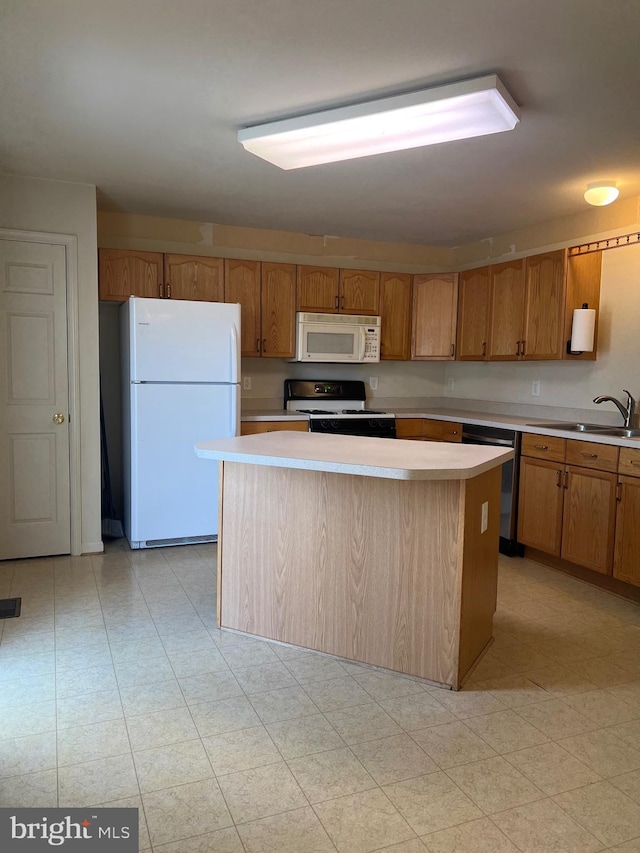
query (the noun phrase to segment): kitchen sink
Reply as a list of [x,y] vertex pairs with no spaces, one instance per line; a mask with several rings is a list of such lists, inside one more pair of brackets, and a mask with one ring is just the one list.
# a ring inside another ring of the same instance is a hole
[[632,428],[619,427],[617,428],[607,428],[599,430],[599,433],[604,435],[629,438],[640,437],[640,429]]
[[615,428],[602,425],[585,423],[561,422],[557,421],[546,423],[531,423],[526,425],[548,429],[555,429],[565,431],[588,432],[603,432],[611,430]]

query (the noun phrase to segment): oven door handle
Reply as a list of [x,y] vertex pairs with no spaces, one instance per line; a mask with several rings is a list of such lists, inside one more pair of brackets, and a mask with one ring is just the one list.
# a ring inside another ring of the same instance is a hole
[[462,436],[463,442],[467,439],[467,443],[470,443],[482,445],[497,446],[504,446],[512,448],[514,447],[514,442],[506,439],[492,439],[478,438],[474,436],[470,436],[463,432]]

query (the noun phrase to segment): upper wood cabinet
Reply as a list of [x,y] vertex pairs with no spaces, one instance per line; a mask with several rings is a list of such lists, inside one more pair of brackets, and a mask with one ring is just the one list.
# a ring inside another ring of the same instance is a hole
[[595,360],[597,355],[596,346],[598,335],[598,313],[596,309],[594,335],[594,348],[592,352],[568,353],[565,344],[571,339],[573,315],[573,310],[581,308],[585,302],[589,308],[598,308],[600,300],[602,257],[602,251],[597,251],[579,255],[569,255],[567,260],[566,291],[563,343],[563,359],[570,360]]
[[339,296],[339,312],[356,315],[377,315],[379,310],[379,293],[380,273],[376,271],[340,269]]
[[297,311],[328,313],[339,313],[359,315],[377,315],[379,310],[379,291],[380,273],[375,271],[357,270],[345,270],[334,268],[299,265],[297,269]]
[[104,300],[125,302],[130,296],[151,297],[158,298],[163,296],[163,253],[110,249],[99,249],[99,299]]
[[566,249],[527,257],[525,267],[525,306],[524,335],[521,354],[524,360],[538,360],[561,359],[563,350]]
[[453,360],[455,355],[458,279],[457,273],[415,275],[413,282],[412,332],[411,357],[415,360]]
[[409,274],[383,273],[380,276],[381,354],[381,359],[394,360],[409,360],[411,352],[411,312],[412,278]]
[[200,256],[195,256],[176,254],[164,254],[164,297],[175,299],[224,302],[224,264],[223,259]]
[[332,313],[338,312],[339,306],[339,269],[333,268],[299,265],[297,269],[297,310],[305,312]]
[[490,283],[491,295],[490,306],[488,360],[496,361],[520,359],[524,334],[525,282],[525,259],[519,259],[490,266]]
[[488,350],[490,307],[490,266],[464,271],[459,274],[458,314],[457,335],[457,359],[462,361],[467,360],[484,360],[488,355]]
[[241,355],[247,357],[260,357],[262,340],[261,331],[261,262],[230,259],[226,259],[224,263],[225,275],[225,283],[224,302],[241,304]]
[[262,357],[293,358],[295,354],[295,316],[296,294],[296,265],[262,262],[261,310],[261,353]]

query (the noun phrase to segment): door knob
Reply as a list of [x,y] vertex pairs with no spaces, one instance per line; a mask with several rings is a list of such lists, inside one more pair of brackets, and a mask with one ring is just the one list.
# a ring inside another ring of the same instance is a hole
[[53,417],[53,422],[56,424],[62,424],[65,420],[65,415],[62,413],[56,413]]

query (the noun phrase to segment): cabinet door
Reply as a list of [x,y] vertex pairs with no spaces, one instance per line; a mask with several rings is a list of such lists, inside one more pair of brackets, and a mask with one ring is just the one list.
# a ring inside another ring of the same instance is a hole
[[339,287],[339,269],[311,266],[297,266],[297,310],[303,312],[337,313],[339,305],[338,291]]
[[457,442],[462,442],[462,424],[458,422],[454,422],[425,419],[423,428],[425,439],[434,441]]
[[562,530],[563,490],[562,486],[563,467],[557,463],[522,456],[520,464],[519,505],[518,512],[518,541],[531,547],[556,555],[560,554]]
[[610,574],[612,570],[616,503],[615,496],[617,476],[611,473],[567,466],[565,477],[565,490],[561,558],[604,574]]
[[525,320],[523,354],[525,360],[549,360],[562,358],[564,327],[565,264],[566,249],[528,257],[526,261],[526,281]]
[[162,253],[106,249],[99,249],[99,299],[124,302],[131,296],[150,297],[157,298],[163,296],[163,257]]
[[165,296],[175,299],[224,302],[224,264],[222,259],[205,257],[174,254],[164,254]]
[[598,325],[601,283],[602,251],[578,255],[569,255],[567,259],[566,294],[564,317],[564,324],[563,345],[571,339],[573,316],[574,309],[580,309],[585,302],[589,308],[596,309],[594,335],[594,346],[593,351],[587,351],[576,354],[567,353],[565,345],[561,356],[567,360],[595,360],[597,356]]
[[261,353],[262,357],[293,358],[295,353],[295,315],[296,293],[296,267],[292,264],[262,263],[261,334],[262,344]]
[[615,578],[640,587],[640,479],[624,476],[619,478],[613,573]]
[[524,258],[491,266],[490,271],[491,293],[490,308],[488,360],[518,360],[520,356],[524,334],[525,277],[524,272]]
[[224,301],[228,303],[239,303],[241,307],[241,355],[247,357],[256,357],[260,355],[261,349],[261,267],[260,262],[230,259],[226,259],[224,264],[225,268],[225,278]]
[[412,360],[453,360],[455,356],[458,275],[455,273],[414,275],[413,284],[412,329]]
[[372,271],[350,270],[340,269],[339,306],[340,313],[359,315],[377,315],[379,310],[379,287],[380,273]]
[[417,440],[422,440],[424,436],[423,431],[423,419],[419,418],[396,418],[396,436],[398,439]]
[[381,353],[381,359],[409,360],[410,356],[411,288],[411,275],[407,274],[381,273],[380,278]]
[[459,278],[458,326],[457,333],[457,360],[483,360],[487,357],[490,295],[490,266],[461,272]]
[[251,422],[242,422],[240,435],[248,435],[259,434],[277,431],[293,431],[308,432],[308,421],[273,421]]

